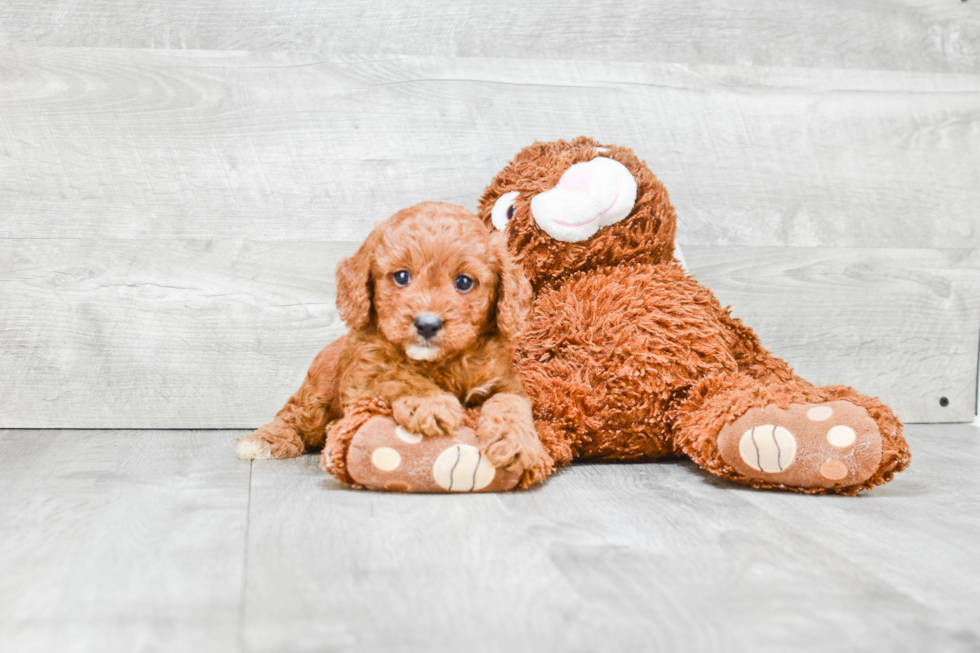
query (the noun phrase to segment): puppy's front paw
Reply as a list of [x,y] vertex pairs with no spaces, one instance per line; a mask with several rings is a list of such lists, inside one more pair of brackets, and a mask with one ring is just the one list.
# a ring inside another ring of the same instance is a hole
[[485,429],[482,424],[479,437],[483,445],[484,451],[494,467],[520,472],[534,468],[540,461],[543,453],[542,446],[533,428],[527,428],[522,424],[512,424],[504,428],[489,427]]
[[542,460],[543,448],[534,426],[530,408],[526,399],[512,395],[497,395],[485,404],[482,410],[477,434],[484,452],[495,467],[520,472],[534,468]]
[[305,450],[302,440],[294,431],[284,426],[280,426],[276,421],[262,427],[238,440],[237,451],[238,457],[245,460],[255,459],[290,458],[302,455]]
[[413,432],[432,437],[452,435],[454,431],[462,425],[464,414],[458,398],[446,393],[421,397],[415,396],[402,397],[392,402],[393,419],[400,425]]

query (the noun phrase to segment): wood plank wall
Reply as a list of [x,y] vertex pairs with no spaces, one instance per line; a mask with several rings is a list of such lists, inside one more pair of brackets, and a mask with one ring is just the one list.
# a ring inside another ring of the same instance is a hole
[[970,421],[976,412],[980,288],[980,3],[955,1],[796,2],[741,0],[724,4],[678,0],[628,5],[578,2],[270,2],[60,0],[0,6],[0,428],[246,428],[264,423],[297,386],[316,351],[344,331],[333,306],[333,268],[379,220],[414,202],[436,198],[474,208],[483,187],[520,147],[530,142],[584,134],[633,147],[667,185],[680,217],[679,239],[692,272],[761,334],[765,343],[813,382],[851,384],[892,404],[905,421]]

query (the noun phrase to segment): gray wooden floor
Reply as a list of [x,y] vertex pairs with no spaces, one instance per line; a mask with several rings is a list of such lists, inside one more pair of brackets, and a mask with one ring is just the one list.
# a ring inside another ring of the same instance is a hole
[[713,651],[799,650],[980,651],[980,476],[980,429],[966,425],[908,426],[914,465],[892,483],[856,498],[804,496],[742,489],[709,477],[686,462],[573,466],[536,491],[501,495],[437,496],[377,494],[347,490],[317,468],[317,457],[248,463],[234,458],[233,431],[0,431],[0,651]]

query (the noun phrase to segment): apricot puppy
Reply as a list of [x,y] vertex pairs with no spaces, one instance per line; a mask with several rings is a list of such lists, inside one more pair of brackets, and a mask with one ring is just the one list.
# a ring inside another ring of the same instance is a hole
[[534,426],[526,392],[512,365],[514,345],[526,326],[531,294],[530,284],[509,257],[503,235],[493,233],[464,207],[429,201],[401,211],[376,227],[353,256],[341,262],[337,271],[337,306],[350,331],[319,353],[300,389],[270,423],[238,441],[238,455],[242,458],[289,458],[322,448],[328,422],[342,417],[346,407],[357,398],[378,397],[390,404],[394,421],[409,431],[432,437],[451,435],[464,423],[464,407],[479,407],[477,434],[481,447],[495,467],[521,472],[535,467],[543,454]]

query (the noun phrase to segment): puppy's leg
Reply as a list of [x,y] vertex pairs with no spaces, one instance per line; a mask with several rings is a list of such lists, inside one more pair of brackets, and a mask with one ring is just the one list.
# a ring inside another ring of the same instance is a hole
[[535,468],[542,459],[543,451],[541,443],[535,430],[530,403],[527,398],[516,394],[500,393],[488,399],[482,406],[478,423],[477,435],[486,454],[495,467],[521,472]]
[[288,419],[277,417],[274,421],[239,439],[237,447],[238,457],[245,460],[254,459],[290,458],[299,456],[305,453],[305,445],[294,427],[290,423]]
[[341,416],[337,389],[339,373],[338,364],[343,342],[343,337],[322,350],[316,358],[300,388],[280,411],[272,422],[243,437],[238,440],[238,457],[244,459],[296,458],[307,451],[316,451],[324,446],[326,423]]
[[451,394],[441,392],[422,396],[411,395],[399,397],[392,402],[393,417],[397,423],[412,432],[434,437],[451,435],[462,425],[464,414],[459,400]]

